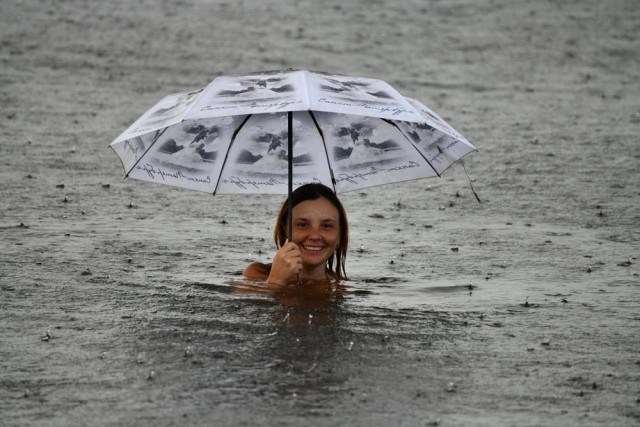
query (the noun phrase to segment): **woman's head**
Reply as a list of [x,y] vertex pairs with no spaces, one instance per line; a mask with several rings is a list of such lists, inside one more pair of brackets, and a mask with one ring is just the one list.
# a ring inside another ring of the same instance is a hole
[[[346,213],[342,204],[331,189],[319,183],[302,185],[291,194],[294,227],[292,241],[299,245],[308,246],[308,259],[312,262],[316,254],[326,260],[326,268],[335,274],[338,279],[346,279],[345,264],[348,242],[348,223]],[[275,242],[278,247],[283,246],[288,239],[288,228],[289,204],[287,199],[283,205],[278,216],[274,233]],[[322,255],[322,248],[327,245],[326,255]],[[316,239],[320,243],[317,245],[313,244]]]

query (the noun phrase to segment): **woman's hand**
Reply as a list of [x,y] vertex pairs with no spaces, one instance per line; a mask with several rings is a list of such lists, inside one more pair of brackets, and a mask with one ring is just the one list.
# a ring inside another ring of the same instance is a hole
[[271,271],[267,280],[268,284],[283,286],[296,277],[302,266],[302,260],[300,251],[298,247],[295,243],[287,241],[276,253],[273,260]]

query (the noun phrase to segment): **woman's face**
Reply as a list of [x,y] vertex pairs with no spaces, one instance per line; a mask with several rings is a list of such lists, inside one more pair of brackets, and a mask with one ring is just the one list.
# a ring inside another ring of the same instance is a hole
[[333,254],[340,241],[339,211],[328,199],[323,197],[315,200],[307,200],[300,203],[293,208],[293,240],[300,248],[303,266],[310,268],[325,265],[327,261]]

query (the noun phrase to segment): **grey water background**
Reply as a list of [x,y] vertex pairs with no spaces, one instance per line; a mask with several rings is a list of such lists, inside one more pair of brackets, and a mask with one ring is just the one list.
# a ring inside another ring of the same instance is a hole
[[[0,425],[478,425],[637,425],[640,418],[639,299],[638,130],[638,12],[631,2],[422,2],[406,0],[389,9],[378,2],[176,2],[142,3],[65,1],[52,6],[35,1],[3,2],[0,51],[2,88],[0,196]],[[272,230],[281,196],[212,196],[120,178],[123,170],[107,143],[164,94],[201,87],[218,74],[290,66],[382,78],[439,112],[481,150],[464,160],[482,203],[475,201],[463,168],[454,166],[440,179],[407,182],[341,195],[350,218],[351,234],[345,293],[311,296],[303,293],[284,299],[257,292],[237,292],[241,271],[251,260],[267,261],[273,253]]]

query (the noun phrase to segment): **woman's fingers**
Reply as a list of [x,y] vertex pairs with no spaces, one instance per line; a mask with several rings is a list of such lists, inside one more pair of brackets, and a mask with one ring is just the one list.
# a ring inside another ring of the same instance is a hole
[[289,250],[294,249],[292,248],[298,249],[298,247],[296,243],[290,242],[287,240],[283,246],[282,248]]
[[270,274],[268,280],[271,283],[280,285],[284,285],[295,278],[296,274],[302,269],[302,262],[301,253],[297,245],[291,242],[286,242],[276,253],[274,257]]
[[278,252],[274,260],[274,264],[280,264],[292,275],[298,272],[302,265],[301,253],[297,245],[291,242],[287,242]]

